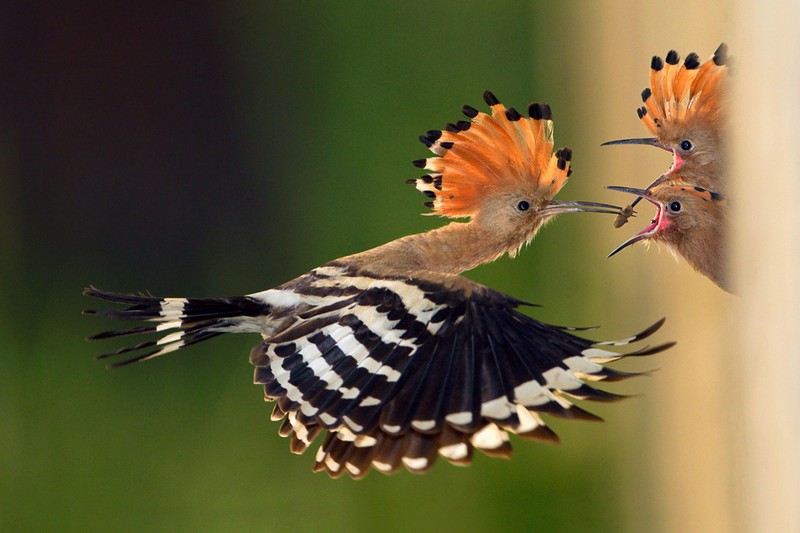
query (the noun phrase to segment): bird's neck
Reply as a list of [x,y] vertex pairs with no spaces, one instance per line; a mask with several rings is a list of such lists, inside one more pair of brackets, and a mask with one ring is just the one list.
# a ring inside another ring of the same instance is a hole
[[404,237],[367,251],[342,259],[364,269],[401,275],[408,272],[421,270],[449,274],[457,274],[494,260],[509,251],[513,253],[527,238],[527,234],[511,234],[498,231],[473,220],[467,223],[453,222],[446,226],[423,233]]
[[688,232],[684,239],[679,243],[678,248],[681,254],[694,269],[708,277],[721,288],[730,292],[729,280],[727,274],[725,252],[726,246],[725,225],[721,223],[715,224],[706,224],[697,231]]

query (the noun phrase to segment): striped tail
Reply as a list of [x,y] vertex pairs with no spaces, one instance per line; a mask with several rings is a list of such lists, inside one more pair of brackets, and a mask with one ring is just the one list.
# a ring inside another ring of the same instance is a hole
[[114,368],[154,358],[227,332],[261,332],[257,321],[247,317],[262,317],[263,322],[270,312],[270,306],[265,302],[249,296],[199,299],[193,298],[166,298],[118,294],[89,287],[83,291],[83,295],[129,306],[123,309],[95,310],[84,310],[84,314],[101,315],[116,319],[148,322],[152,324],[121,330],[106,331],[86,338],[92,340],[151,333],[170,332],[159,338],[142,342],[97,356],[98,360],[125,354],[133,354],[110,364]]

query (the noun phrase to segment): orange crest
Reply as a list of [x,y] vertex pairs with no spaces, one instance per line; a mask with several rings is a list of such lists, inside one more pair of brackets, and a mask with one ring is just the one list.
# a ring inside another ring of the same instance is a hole
[[655,55],[651,60],[650,87],[642,91],[642,99],[645,105],[637,110],[637,114],[649,131],[659,138],[665,126],[699,120],[715,122],[720,118],[720,107],[726,90],[728,73],[727,60],[727,45],[722,42],[715,52],[712,58],[701,64],[696,53],[690,53],[679,67],[680,57],[674,49],[667,54],[666,61]]
[[469,106],[462,107],[462,113],[471,120],[448,124],[444,130],[431,130],[419,139],[437,156],[414,161],[414,165],[429,170],[429,174],[407,181],[433,200],[425,204],[437,214],[452,217],[473,216],[479,209],[483,198],[495,190],[528,191],[549,199],[557,193],[565,183],[570,171],[571,149],[565,148],[553,154],[553,124],[549,105],[538,103],[529,105],[529,117],[523,116],[513,108],[505,108],[490,91],[486,91],[483,96],[491,110],[491,115],[479,111]]

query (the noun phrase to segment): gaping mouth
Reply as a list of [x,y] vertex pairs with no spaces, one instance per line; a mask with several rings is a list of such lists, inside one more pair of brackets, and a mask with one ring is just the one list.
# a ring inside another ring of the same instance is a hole
[[673,162],[672,167],[667,171],[669,172],[678,171],[684,163],[684,159],[679,155],[677,151],[673,151]]
[[[659,142],[657,138],[631,138],[629,139],[624,139],[609,141],[601,144],[601,146],[632,144],[653,146],[669,152],[673,155],[673,162],[667,173],[675,171],[679,169],[683,165],[684,161],[677,152],[668,146]],[[647,189],[649,189],[657,184],[665,178],[662,176],[648,186]],[[634,207],[641,199],[641,195],[630,204],[630,207]]]
[[665,217],[664,206],[659,202],[650,197],[648,190],[614,186],[606,186],[607,189],[620,192],[624,192],[637,195],[639,198],[643,198],[656,206],[657,211],[650,224],[641,231],[624,242],[611,252],[607,257],[611,257],[623,249],[635,243],[652,237],[662,228],[667,224]]

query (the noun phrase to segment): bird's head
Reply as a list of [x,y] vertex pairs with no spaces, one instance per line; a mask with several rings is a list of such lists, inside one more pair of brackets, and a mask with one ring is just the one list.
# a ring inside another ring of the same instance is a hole
[[637,114],[645,126],[655,137],[626,139],[606,142],[602,145],[639,144],[654,146],[668,151],[673,154],[673,163],[667,174],[679,173],[692,177],[692,182],[707,188],[718,188],[717,180],[722,171],[722,158],[721,131],[723,127],[723,109],[726,96],[728,72],[727,61],[727,46],[723,43],[717,49],[712,57],[701,64],[696,53],[690,53],[680,65],[680,57],[674,49],[668,53],[665,60],[655,55],[651,60],[650,86],[642,92],[643,106],[637,109]]
[[565,147],[554,152],[552,111],[548,104],[536,103],[529,105],[527,117],[514,109],[504,107],[491,92],[486,91],[483,98],[491,108],[491,114],[481,112],[470,106],[463,106],[462,113],[471,120],[448,124],[444,130],[430,130],[419,139],[437,156],[414,161],[415,166],[427,170],[428,174],[408,181],[432,200],[425,204],[433,209],[432,213],[450,217],[470,217],[472,221],[508,238],[510,254],[532,239],[543,224],[558,214],[573,212],[597,212],[619,214],[619,207],[601,203],[558,201],[552,199],[564,185],[571,172],[572,151]]
[[639,189],[626,187],[608,186],[607,189],[636,195],[652,203],[656,208],[656,212],[650,224],[638,233],[617,247],[609,256],[613,255],[632,244],[650,239],[667,243],[680,250],[701,235],[707,235],[709,229],[721,233],[720,227],[723,223],[727,201],[722,195],[696,186],[683,183],[666,182],[647,189]]
[[685,183],[664,182],[644,190],[625,187],[608,186],[608,189],[633,194],[650,202],[656,207],[656,213],[648,226],[624,242],[609,254],[609,258],[634,243],[655,241],[664,243],[687,260],[695,268],[725,289],[723,258],[724,244],[727,222],[727,199],[718,193]]

